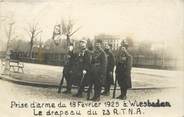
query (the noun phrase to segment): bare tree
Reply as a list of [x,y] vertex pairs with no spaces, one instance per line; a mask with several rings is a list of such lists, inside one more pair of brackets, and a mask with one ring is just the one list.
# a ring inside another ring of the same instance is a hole
[[67,44],[68,46],[71,42],[71,36],[72,36],[77,32],[79,31],[81,27],[75,28],[75,25],[73,21],[71,20],[62,20],[61,24],[55,25],[54,28],[53,35],[52,39],[56,42],[55,44],[57,45],[57,42],[56,41],[60,39],[60,37],[58,36],[65,35],[66,36]]
[[[10,46],[10,42],[15,38],[16,38],[14,34],[15,29],[14,28],[15,21],[13,19],[13,13],[11,13],[10,16],[0,16],[0,29],[3,28],[1,26],[4,26],[5,38],[6,38],[5,51],[9,51],[8,50]],[[1,31],[0,31],[1,34],[3,32]]]
[[13,39],[14,39],[13,36],[13,29],[14,31],[13,26],[15,22],[10,22],[8,27],[5,31],[7,38],[6,50],[7,52],[10,47],[10,44]]
[[15,23],[13,19],[12,18],[13,17],[6,19],[6,17],[4,21],[10,20],[6,23],[5,23],[4,27],[5,25],[5,31],[7,42],[6,43],[6,47],[5,52],[6,50],[6,54],[5,61],[6,59],[4,70],[5,75],[8,70],[9,72],[10,64],[9,65],[10,54],[11,54],[9,50],[11,41],[16,38],[12,36],[14,36],[14,25]]
[[32,58],[32,53],[35,39],[36,39],[38,35],[41,35],[39,34],[43,31],[39,28],[38,23],[33,24],[32,25],[30,24],[29,26],[29,30],[26,32],[29,34],[30,42],[29,57]]

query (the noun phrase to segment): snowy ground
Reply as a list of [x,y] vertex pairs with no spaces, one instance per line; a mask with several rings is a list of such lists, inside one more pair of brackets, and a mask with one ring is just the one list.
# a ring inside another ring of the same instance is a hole
[[[21,85],[16,84],[2,80],[0,80],[0,94],[1,92],[0,101],[0,117],[8,117],[12,116],[17,117],[35,117],[40,109],[43,113],[42,117],[60,117],[60,115],[54,116],[48,116],[44,115],[46,111],[50,110],[62,112],[66,110],[70,111],[71,110],[81,111],[82,115],[86,117],[87,111],[91,109],[91,110],[95,111],[99,114],[95,116],[102,116],[104,113],[107,114],[107,108],[110,112],[109,116],[132,116],[136,117],[141,116],[149,117],[154,116],[161,117],[165,116],[172,117],[182,117],[184,114],[184,103],[183,96],[184,98],[183,89],[183,72],[175,71],[161,70],[147,69],[137,68],[133,68],[132,73],[133,88],[136,89],[128,91],[128,96],[127,100],[123,101],[122,100],[112,99],[112,90],[110,96],[107,97],[102,95],[100,103],[104,104],[97,108],[91,107],[83,107],[73,108],[68,105],[72,102],[78,102],[82,101],[85,105],[89,103],[91,104],[94,102],[88,101],[84,98],[76,98],[71,95],[76,94],[77,89],[73,89],[70,95],[58,94],[56,88],[45,88],[29,86]],[[24,74],[16,73],[11,73],[10,77],[11,76],[17,79],[31,81],[52,83],[57,85],[59,83],[62,69],[62,67],[50,66],[46,65],[30,64],[26,63],[25,65]],[[68,106],[65,108],[29,108],[31,107],[25,108],[19,108],[15,107],[11,108],[11,102],[15,101],[17,104],[28,103],[28,105],[32,103],[45,103],[47,102],[57,104],[61,102]],[[135,106],[133,107],[129,105],[126,107],[123,105],[126,103],[128,104],[135,101],[140,102],[144,102],[148,100],[156,102],[158,99],[163,102],[169,102],[172,107],[140,107],[141,113],[140,115],[139,107]],[[127,110],[132,108],[135,114],[131,114],[128,110],[124,114],[122,111],[123,109]],[[120,113],[117,115],[114,113],[114,109],[119,109]],[[110,100],[110,107],[103,105],[109,103]],[[117,90],[117,96],[121,93]],[[113,107],[117,105],[116,104],[120,105],[117,107]],[[62,116],[66,116],[64,113]]]

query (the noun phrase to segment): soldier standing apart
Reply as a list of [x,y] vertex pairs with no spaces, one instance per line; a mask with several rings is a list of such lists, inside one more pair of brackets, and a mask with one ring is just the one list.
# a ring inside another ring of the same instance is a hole
[[89,77],[90,77],[89,73],[90,75],[91,61],[91,54],[89,50],[87,48],[87,41],[85,40],[80,40],[80,51],[77,57],[77,61],[76,61],[79,67],[76,69],[78,69],[78,73],[80,73],[79,77],[80,75],[79,89],[76,95],[73,95],[77,97],[82,97],[83,95],[84,87],[89,84],[89,79],[90,81]]
[[124,100],[126,99],[127,91],[128,89],[132,87],[131,80],[131,73],[132,61],[132,57],[127,50],[128,46],[128,44],[124,39],[121,43],[121,45],[118,51],[116,61],[116,77],[118,81],[119,87],[120,85],[121,92],[120,96],[117,97],[117,99],[121,99]]
[[72,73],[72,69],[75,62],[75,55],[73,51],[73,44],[69,44],[71,45],[68,47],[68,52],[66,56],[65,57],[65,62],[63,72],[64,78],[66,79],[66,83],[67,87],[66,85],[66,91],[65,91],[62,93],[69,94],[71,93],[72,83],[71,75]]
[[106,73],[107,59],[106,55],[104,51],[101,46],[102,44],[102,40],[96,40],[95,43],[95,49],[93,54],[92,55],[92,60],[91,64],[92,62],[91,74],[92,84],[94,84],[94,95],[92,99],[90,100],[95,101],[99,101],[100,99],[102,85],[103,85]]
[[112,45],[108,43],[105,43],[105,49],[104,50],[107,56],[107,70],[106,74],[105,87],[104,92],[102,92],[102,95],[109,96],[110,94],[110,87],[112,83],[113,85],[113,72],[115,64],[115,59],[113,54],[111,50],[111,47]]

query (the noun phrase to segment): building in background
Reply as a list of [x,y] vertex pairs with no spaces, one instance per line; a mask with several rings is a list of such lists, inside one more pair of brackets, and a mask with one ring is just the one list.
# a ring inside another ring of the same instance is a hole
[[98,39],[100,39],[104,42],[103,43],[107,42],[112,44],[112,50],[117,50],[119,48],[120,44],[123,39],[127,39],[124,37],[121,38],[120,36],[114,35],[101,34],[96,36],[95,35],[94,41]]

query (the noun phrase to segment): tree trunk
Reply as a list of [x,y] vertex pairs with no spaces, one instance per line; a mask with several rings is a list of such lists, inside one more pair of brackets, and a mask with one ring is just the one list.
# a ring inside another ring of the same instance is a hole
[[31,38],[30,44],[29,57],[30,58],[32,58],[32,54],[33,46],[33,38]]
[[71,36],[67,35],[67,48],[70,44],[70,37]]

